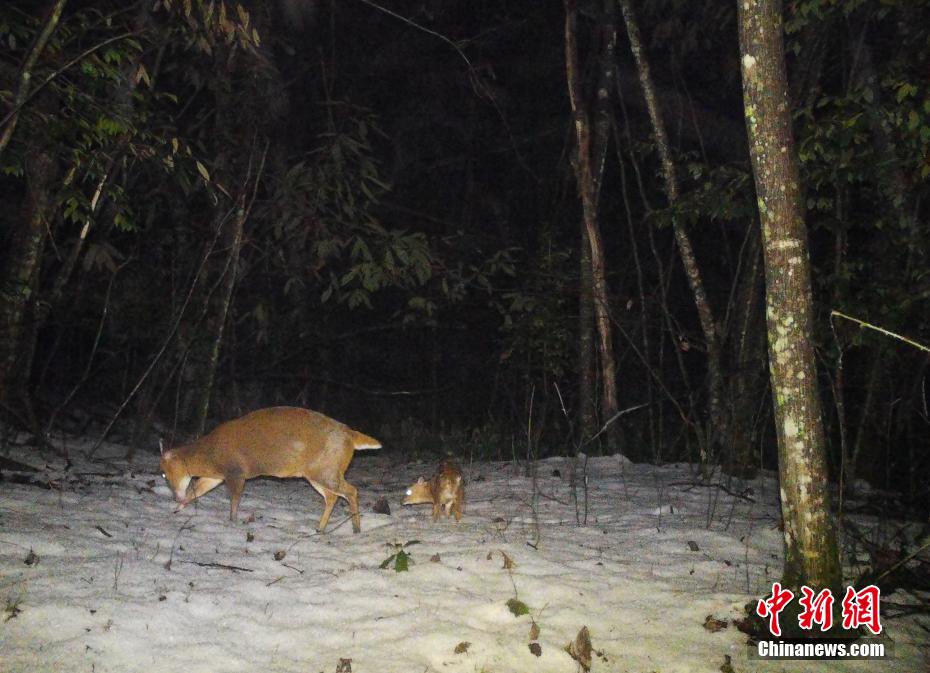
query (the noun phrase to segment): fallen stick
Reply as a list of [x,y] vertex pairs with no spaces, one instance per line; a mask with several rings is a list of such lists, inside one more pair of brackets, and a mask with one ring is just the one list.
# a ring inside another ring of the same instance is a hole
[[203,567],[215,568],[239,572],[255,572],[251,569],[218,563],[189,561],[179,561],[182,563],[187,563],[196,565]]

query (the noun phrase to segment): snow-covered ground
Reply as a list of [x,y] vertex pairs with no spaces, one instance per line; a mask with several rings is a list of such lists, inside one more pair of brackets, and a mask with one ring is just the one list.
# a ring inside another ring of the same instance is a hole
[[[575,672],[579,667],[564,648],[587,625],[594,651],[592,671],[720,672],[728,654],[734,671],[928,671],[929,620],[915,616],[883,620],[886,637],[894,642],[895,661],[765,662],[747,659],[746,637],[731,623],[746,603],[768,595],[780,572],[781,535],[777,528],[776,490],[770,474],[733,491],[699,486],[687,466],[632,465],[615,456],[588,460],[587,523],[579,525],[585,501],[573,501],[568,459],[538,461],[535,481],[520,464],[465,463],[467,507],[462,522],[444,518],[433,524],[429,506],[400,507],[405,486],[435,469],[433,464],[400,464],[390,452],[358,452],[346,479],[360,489],[363,533],[353,536],[344,503],[338,505],[325,535],[314,533],[323,501],[303,480],[249,480],[235,524],[228,521],[228,498],[222,486],[178,514],[153,454],[136,455],[131,464],[120,458],[125,448],[106,444],[91,463],[80,456],[87,444],[69,441],[73,466],[65,473],[63,460],[24,446],[11,448],[6,457],[41,468],[35,480],[53,483],[51,489],[5,481],[0,488],[0,672],[244,672],[471,673]],[[407,573],[378,567],[404,545],[411,562]],[[514,616],[507,604],[514,597],[527,606],[529,615]],[[708,614],[729,624],[720,631],[704,628]],[[373,514],[372,505],[384,495],[392,513]]]

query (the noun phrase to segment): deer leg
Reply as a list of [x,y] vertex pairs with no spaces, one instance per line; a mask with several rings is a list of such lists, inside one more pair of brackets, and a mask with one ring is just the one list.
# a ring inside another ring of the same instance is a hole
[[179,505],[174,512],[179,512],[196,499],[200,497],[213,489],[223,482],[223,479],[205,478],[202,477],[193,482],[193,486],[189,486],[188,492],[189,494],[183,501],[179,501]]
[[240,476],[231,476],[225,480],[230,497],[230,521],[236,521],[236,516],[240,499],[244,488],[245,479]]
[[334,506],[338,498],[336,493],[331,489],[309,478],[306,478],[312,487],[324,497],[324,509],[317,530],[320,534],[324,531],[332,512]]
[[359,533],[361,529],[360,526],[360,516],[358,503],[357,490],[355,487],[343,481],[342,486],[342,490],[339,494],[347,501],[352,519],[354,533]]
[[333,509],[338,499],[337,495],[332,491],[326,488],[322,493],[325,502],[324,505],[324,510],[317,528],[318,532],[323,533],[331,515]]

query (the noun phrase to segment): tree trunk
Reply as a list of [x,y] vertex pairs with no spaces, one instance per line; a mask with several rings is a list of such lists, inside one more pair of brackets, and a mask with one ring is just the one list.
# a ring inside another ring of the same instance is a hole
[[578,343],[578,418],[579,424],[577,441],[579,446],[584,447],[597,432],[596,392],[596,380],[595,367],[596,361],[594,319],[594,306],[592,294],[590,245],[585,229],[582,225],[580,240],[580,276],[578,328],[579,332]]
[[802,585],[839,592],[842,579],[836,532],[831,516],[821,412],[812,340],[812,297],[806,226],[803,219],[798,167],[792,134],[782,32],[782,4],[780,0],[739,0],[738,9],[744,104],[762,231],[763,250],[766,273],[766,306],[769,362],[778,445],[780,483],[785,546],[784,586],[796,592]]
[[754,453],[756,422],[766,388],[765,363],[765,330],[763,277],[760,232],[752,221],[741,256],[740,272],[736,279],[733,305],[727,322],[728,348],[732,364],[732,372],[726,381],[727,399],[726,403],[730,416],[728,443],[724,468],[729,474],[752,479],[758,468],[758,461]]
[[[24,365],[20,356],[26,352],[30,363],[34,347],[23,340],[36,338],[31,323],[35,309],[35,298],[50,216],[54,209],[53,189],[56,176],[55,157],[41,138],[29,138],[24,153],[26,192],[21,222],[17,230],[12,233],[0,274],[0,405],[15,413],[23,412],[31,425],[35,425],[28,396],[29,367]],[[20,112],[32,92],[30,87],[34,68],[59,22],[66,0],[56,0],[49,10],[49,18],[29,51],[18,73],[18,82],[10,111],[6,114],[0,141],[0,155],[7,148],[19,120]],[[54,107],[52,97],[46,94],[35,103],[46,112],[52,112]]]
[[[576,137],[577,159],[575,163],[575,172],[582,204],[583,224],[589,243],[591,266],[591,289],[597,333],[601,380],[601,405],[603,422],[612,423],[618,411],[616,388],[616,366],[613,348],[603,244],[598,219],[597,196],[605,149],[596,147],[592,141],[590,121],[581,88],[577,44],[577,9],[575,0],[565,0],[566,13],[565,39],[567,84],[573,112]],[[604,50],[611,53],[615,46],[615,30],[610,34],[609,12],[605,12],[606,38],[603,45]],[[597,96],[602,103],[609,98],[609,84],[612,80],[601,76]],[[608,434],[609,451],[618,450],[615,431]],[[613,59],[601,58],[602,68]],[[603,135],[597,128],[598,139]],[[607,1],[605,9],[613,3]]]
[[193,347],[191,367],[188,373],[192,385],[186,394],[188,399],[186,429],[193,434],[198,436],[203,434],[208,413],[226,324],[235,287],[245,219],[244,199],[240,198],[240,202],[235,211],[226,215],[225,222],[220,223],[223,248],[225,254],[224,265],[216,282],[216,290],[211,298],[201,338]]
[[[713,462],[713,446],[730,442],[728,417],[724,404],[724,392],[720,342],[712,309],[703,282],[699,267],[688,235],[678,218],[673,218],[672,225],[676,242],[694,300],[706,345],[711,427],[702,450],[702,462]],[[674,208],[679,200],[679,189],[664,122],[659,106],[647,59],[641,44],[638,26],[630,0],[619,0],[631,48],[633,53],[654,133],[669,205]]]
[[49,227],[49,219],[54,207],[52,195],[56,170],[54,158],[48,148],[33,148],[26,156],[26,195],[21,224],[13,234],[0,278],[0,403],[15,411],[31,415],[27,392],[28,371],[24,371],[20,358],[23,352],[31,353],[33,348],[23,343],[26,337],[35,335],[28,322],[32,319],[42,256]]
[[[194,330],[186,365],[182,375],[185,386],[182,414],[184,428],[190,435],[203,435],[209,410],[226,322],[236,282],[245,216],[245,192],[248,180],[245,169],[243,137],[245,122],[233,91],[236,69],[241,60],[235,51],[219,48],[215,56],[217,67],[215,129],[215,156],[212,179],[227,198],[217,193],[218,202],[215,208],[213,232],[218,236],[218,249],[225,254],[205,264],[199,281],[203,294],[203,323],[196,316]],[[235,200],[231,205],[227,199],[232,194]]]
[[59,23],[63,10],[67,0],[56,0],[49,12],[49,17],[42,31],[37,37],[30,50],[19,72],[19,82],[10,111],[5,119],[5,126],[0,137],[0,156],[8,145],[19,120],[20,109],[24,106],[32,92],[30,88],[34,67]]

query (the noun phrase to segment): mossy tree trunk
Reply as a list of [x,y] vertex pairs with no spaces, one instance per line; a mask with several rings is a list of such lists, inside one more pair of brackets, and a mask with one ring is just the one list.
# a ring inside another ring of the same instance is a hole
[[812,339],[812,291],[806,227],[803,217],[798,167],[793,140],[783,44],[782,2],[778,0],[739,0],[738,15],[745,113],[760,217],[766,277],[766,305],[769,367],[774,402],[785,547],[784,586],[795,591],[802,585],[839,591],[842,578],[836,532],[831,516],[823,430]]

